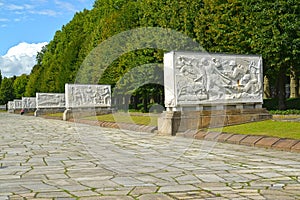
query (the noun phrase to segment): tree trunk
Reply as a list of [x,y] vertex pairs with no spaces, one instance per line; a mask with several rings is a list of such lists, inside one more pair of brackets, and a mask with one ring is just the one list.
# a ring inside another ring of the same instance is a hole
[[267,76],[264,76],[264,99],[270,98],[271,97],[270,93],[270,89],[269,80]]
[[298,99],[300,96],[300,79],[298,77],[298,81],[296,82],[298,82],[297,87],[298,85]]
[[138,95],[134,95],[136,96],[133,96],[134,102],[133,101],[134,109],[137,110],[138,108]]
[[123,110],[128,111],[129,107],[130,100],[130,96],[126,95],[125,94],[124,101]]
[[290,98],[298,98],[299,96],[299,82],[296,72],[293,67],[291,67],[290,80]]
[[280,67],[280,69],[278,77],[279,78],[278,83],[278,109],[281,110],[285,110],[286,108],[285,101],[285,97],[286,93],[285,92],[286,76],[285,72],[284,67]]
[[147,97],[144,97],[143,102],[143,104],[144,112],[148,112],[148,101]]

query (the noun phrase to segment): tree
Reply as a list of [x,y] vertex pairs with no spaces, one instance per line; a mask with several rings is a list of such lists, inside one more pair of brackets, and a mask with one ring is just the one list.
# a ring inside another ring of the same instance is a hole
[[0,69],[0,85],[1,87],[2,78],[2,74]]
[[[147,41],[136,40],[129,42],[125,39],[118,45],[123,44],[119,51],[124,53],[113,61],[107,58],[114,55],[114,49],[110,46],[101,50],[100,54],[94,55],[94,60],[85,60],[91,54],[93,49],[119,33],[141,27],[157,27],[168,28],[184,34],[192,38],[199,43],[209,52],[221,52],[243,54],[260,54],[263,58],[264,73],[272,85],[277,89],[281,107],[284,108],[284,88],[286,76],[290,74],[290,68],[297,72],[294,76],[299,77],[300,65],[299,55],[300,51],[300,19],[299,4],[297,0],[178,0],[162,0],[158,1],[148,0],[96,0],[92,9],[76,13],[72,20],[55,33],[54,37],[49,43],[37,56],[37,64],[32,71],[26,89],[26,96],[33,96],[37,92],[63,92],[65,83],[70,83],[79,80],[77,72],[83,68],[82,63],[90,67],[82,73],[88,76],[81,82],[109,84],[113,86],[132,68],[149,63],[162,63],[164,49],[148,49],[144,46],[163,37],[150,35]],[[200,50],[192,48],[181,39],[173,39],[171,34],[168,41],[161,41],[161,46],[166,46],[171,42],[180,50]],[[161,91],[154,85],[148,85],[133,94],[138,98],[146,91],[150,92],[150,87],[154,87],[154,91]],[[100,68],[106,72],[92,70],[98,62],[105,63]],[[135,45],[146,49],[134,51],[141,48],[130,48]],[[100,79],[94,74],[103,74]]]
[[14,94],[15,98],[20,99],[24,96],[25,96],[25,92],[28,81],[28,75],[24,74],[22,74],[22,75],[16,78],[13,84],[14,92]]
[[0,91],[0,104],[7,104],[7,102],[13,100],[14,98],[13,81],[13,79],[11,78],[7,78],[5,77],[2,81]]
[[264,63],[264,72],[269,79],[272,85],[276,85],[278,91],[277,95],[279,99],[279,109],[284,109],[286,76],[288,75],[290,67],[299,67],[300,63],[299,59],[300,53],[300,34],[299,30],[300,24],[300,6],[298,1],[294,0],[280,0],[276,1],[270,0],[246,0],[248,1],[236,0],[227,1],[219,0],[212,1],[210,0],[204,0],[204,7],[200,11],[196,21],[195,31],[197,36],[197,40],[209,51],[214,52],[242,53],[245,54],[258,54],[262,55]]
[[274,1],[270,0],[264,1],[259,1],[251,0],[251,7],[248,6],[249,10],[252,11],[253,20],[252,25],[255,29],[255,38],[253,38],[252,47],[256,53],[257,52],[263,55],[265,68],[264,70],[266,75],[270,77],[273,85],[277,84],[277,94],[279,101],[279,109],[285,109],[285,85],[287,82],[287,77],[289,74],[292,66],[297,72],[300,67],[300,63],[299,59],[300,53],[300,33],[299,29],[300,25],[300,5],[298,1],[294,0],[287,0],[289,1],[282,0]]
[[34,66],[28,79],[28,80],[25,91],[25,96],[32,97],[34,97],[36,94],[36,92],[41,92],[40,87],[40,77],[42,73],[42,69],[41,65],[38,65],[38,64]]

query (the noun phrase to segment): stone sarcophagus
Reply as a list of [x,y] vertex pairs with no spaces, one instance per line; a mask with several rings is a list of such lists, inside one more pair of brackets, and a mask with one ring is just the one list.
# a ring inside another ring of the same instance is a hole
[[7,105],[8,109],[9,113],[10,112],[14,110],[14,101],[8,101]]
[[270,115],[262,108],[263,98],[263,84],[262,57],[257,55],[240,55],[218,54],[212,54],[200,52],[187,52],[174,51],[164,54],[164,75],[165,97],[165,106],[167,110],[159,120],[158,127],[158,133],[174,135],[177,131],[182,132],[189,129],[200,129],[215,126],[215,127],[248,122],[268,118]]
[[0,110],[6,110],[6,105],[0,105]]
[[96,85],[74,84],[66,84],[65,86],[66,102],[66,107],[67,109],[74,108],[78,108],[97,107],[110,107],[111,105],[111,86],[109,85]]
[[65,110],[65,94],[63,93],[36,93],[36,107],[37,109],[34,114],[36,116],[53,113],[57,113],[62,112]]
[[37,109],[50,109],[65,108],[65,94],[63,93],[36,93],[36,104]]
[[111,85],[103,85],[81,84],[65,84],[66,105],[66,109],[63,116],[63,120],[68,120],[73,117],[74,119],[79,118],[83,116],[88,116],[106,113],[111,111]]
[[28,109],[32,110],[36,109],[36,97],[22,97],[22,108],[24,109]]
[[165,106],[171,110],[181,110],[189,106],[222,105],[251,104],[262,104],[263,100],[263,91],[262,60],[261,56],[251,55],[233,55],[211,54],[196,52],[171,52],[165,54],[164,61],[165,79]]
[[22,108],[22,100],[15,100],[13,101],[14,103],[14,109],[17,110],[21,110]]

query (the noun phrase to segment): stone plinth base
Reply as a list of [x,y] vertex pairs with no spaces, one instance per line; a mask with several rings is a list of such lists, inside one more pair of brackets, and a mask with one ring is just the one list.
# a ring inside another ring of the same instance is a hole
[[165,111],[158,120],[158,133],[164,135],[176,135],[177,132],[184,132],[188,130],[198,130],[204,128],[222,127],[232,125],[240,124],[249,122],[260,121],[273,118],[269,113],[268,113],[266,109],[260,108],[254,109],[244,109],[222,110],[212,110],[190,111]]
[[38,109],[34,112],[34,116],[38,117],[39,116],[49,114],[59,113],[63,113],[65,109],[66,108],[40,108],[42,109]]
[[14,109],[12,113],[16,114],[20,114],[20,113],[22,109]]
[[175,134],[179,131],[179,127],[181,123],[181,112],[179,111],[165,111],[158,119],[158,132],[159,134],[168,135],[177,135]]
[[79,119],[83,117],[91,116],[95,116],[99,115],[108,114],[112,113],[112,109],[110,108],[104,108],[100,107],[102,108],[78,108],[66,109],[64,112],[63,116],[63,120],[67,121],[72,118],[77,119]]
[[13,112],[14,114],[14,110],[10,109],[8,110],[7,111],[7,112],[12,114]]

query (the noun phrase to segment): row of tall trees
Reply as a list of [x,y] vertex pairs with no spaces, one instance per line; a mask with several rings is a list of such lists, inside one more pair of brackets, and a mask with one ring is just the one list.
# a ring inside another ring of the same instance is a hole
[[[292,74],[298,80],[300,69],[300,3],[296,0],[178,0],[162,0],[158,1],[148,0],[96,0],[92,9],[76,13],[73,19],[56,32],[53,39],[37,56],[37,63],[32,69],[25,92],[25,96],[34,96],[36,92],[64,92],[64,83],[71,83],[76,81],[78,71],[87,56],[100,44],[119,33],[129,30],[142,27],[157,27],[168,28],[179,32],[191,38],[209,52],[217,52],[243,54],[259,54],[263,56],[264,73],[273,89],[272,96],[280,99],[280,108],[284,110],[285,85],[288,81],[286,77]],[[120,85],[124,84],[121,80],[132,68],[150,63],[162,63],[165,49],[154,48],[132,50],[121,55],[110,63],[106,63],[109,59],[103,55],[99,56],[100,62],[106,64],[105,70],[97,83],[111,84],[114,88],[120,80]],[[154,84],[149,84],[135,92],[129,90],[127,94],[133,96],[136,103],[144,102],[148,103],[156,98],[160,104],[162,99],[154,96],[161,93],[162,89]],[[113,47],[106,47],[101,51],[112,55]],[[182,47],[179,40],[174,40],[175,46]],[[135,76],[131,76],[131,81],[129,76],[127,82],[134,82]],[[149,44],[153,40],[159,40],[159,38],[149,38]],[[87,71],[84,73],[99,73],[94,71]],[[86,64],[92,66],[96,63],[91,62]],[[127,43],[123,46],[130,49]]]
[[5,77],[2,77],[2,74],[0,70],[0,105],[4,105],[5,104],[9,101],[16,99],[21,99],[25,94],[26,87],[29,79],[29,75],[23,74],[22,75],[17,77],[15,76],[9,78]]

